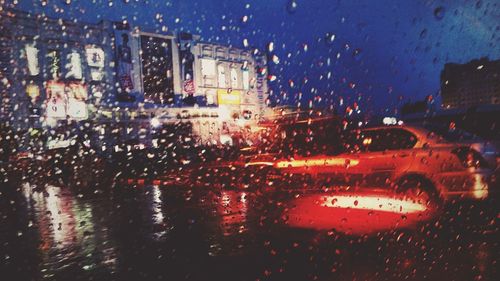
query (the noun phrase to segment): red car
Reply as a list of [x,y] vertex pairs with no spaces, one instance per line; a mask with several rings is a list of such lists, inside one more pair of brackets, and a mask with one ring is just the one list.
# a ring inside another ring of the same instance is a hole
[[[360,187],[367,186],[385,189],[391,188],[427,200],[446,200],[452,198],[472,198],[479,199],[487,197],[491,191],[497,170],[498,150],[492,144],[480,140],[471,135],[455,130],[446,131],[439,135],[435,130],[418,126],[403,125],[403,126],[386,126],[359,130],[345,141],[346,151],[339,154],[323,154],[312,156],[297,156],[285,158],[271,159],[268,154],[262,159],[258,156],[246,163],[245,167],[271,166],[278,170],[283,177],[305,179],[314,185],[331,186],[347,186]],[[293,184],[293,180],[288,182]]]

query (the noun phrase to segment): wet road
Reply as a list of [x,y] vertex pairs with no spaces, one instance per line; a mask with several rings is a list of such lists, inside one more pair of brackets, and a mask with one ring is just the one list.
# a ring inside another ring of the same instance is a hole
[[[330,210],[318,212],[317,208],[329,208],[331,203],[318,205],[313,193],[306,195],[252,192],[180,186],[117,186],[101,192],[75,190],[64,186],[48,185],[44,188],[35,190],[27,183],[14,186],[4,185],[0,195],[0,280],[403,280],[499,280],[498,265],[499,248],[498,227],[498,204],[491,200],[478,203],[453,204],[431,214],[403,214],[399,205],[393,218],[368,211],[367,203],[359,199],[355,200],[359,210],[343,210],[340,218]],[[362,226],[360,231],[343,231],[352,227],[348,224],[357,220],[353,225]],[[327,224],[334,220],[340,223],[337,227]],[[382,217],[390,221],[385,230]],[[370,225],[371,219],[378,228],[374,229]]]

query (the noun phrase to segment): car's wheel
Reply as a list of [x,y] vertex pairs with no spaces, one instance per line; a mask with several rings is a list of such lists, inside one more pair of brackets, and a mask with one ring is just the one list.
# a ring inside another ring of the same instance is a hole
[[403,195],[407,199],[409,199],[419,203],[426,204],[436,205],[440,202],[440,198],[438,193],[431,181],[421,176],[408,176],[399,180],[396,186],[396,193]]

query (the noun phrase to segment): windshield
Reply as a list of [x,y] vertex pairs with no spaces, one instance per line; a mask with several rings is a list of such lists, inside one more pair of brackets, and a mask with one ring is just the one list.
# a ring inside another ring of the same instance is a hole
[[[499,146],[492,140],[500,137],[500,0],[49,0],[0,0],[0,280],[78,281],[83,280],[211,280],[226,281],[319,280],[427,280],[498,280],[499,217]],[[475,134],[489,142],[479,142]]]

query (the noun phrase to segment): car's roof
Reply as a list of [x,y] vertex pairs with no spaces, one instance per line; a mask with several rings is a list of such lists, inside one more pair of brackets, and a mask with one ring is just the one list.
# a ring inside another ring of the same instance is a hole
[[429,130],[425,128],[422,126],[411,124],[405,124],[401,125],[394,125],[378,126],[362,128],[361,129],[361,130],[366,131],[385,130],[390,129],[401,129],[410,131],[416,134],[420,135],[429,133]]

